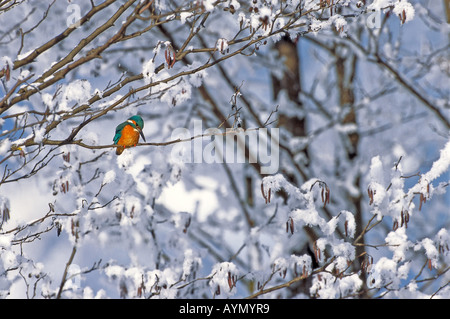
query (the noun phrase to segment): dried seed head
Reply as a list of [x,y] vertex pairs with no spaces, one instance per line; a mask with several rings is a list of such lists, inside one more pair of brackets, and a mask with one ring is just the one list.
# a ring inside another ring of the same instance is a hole
[[328,186],[326,186],[326,193],[324,207],[327,202],[329,205],[330,201],[330,188],[329,190]]
[[422,203],[426,203],[426,197],[422,194],[424,193],[420,193],[419,207],[419,211],[421,211],[422,205]]
[[[176,57],[175,52],[171,52],[173,51],[169,48],[168,47],[165,51],[165,58],[167,65],[168,69],[172,68],[174,65],[176,61]],[[173,54],[173,58],[172,56]]]
[[231,291],[233,287],[233,283],[231,274],[232,273],[228,272],[228,283],[230,290]]
[[70,152],[63,154],[63,160],[67,162],[70,162]]
[[289,217],[288,221],[286,223],[286,232],[288,233],[290,231],[292,235],[294,232],[294,222],[292,218],[293,217]]
[[401,211],[401,223],[400,227],[402,227],[404,223],[404,218],[403,211]]
[[396,221],[398,220],[394,221],[393,225],[393,229],[394,231],[398,229],[398,221]]
[[315,241],[313,245],[314,255],[317,263],[319,263],[321,258],[321,252],[319,248],[318,249]]
[[369,205],[372,205],[374,201],[374,194],[375,194],[373,190],[369,188],[368,189],[368,195],[370,200]]

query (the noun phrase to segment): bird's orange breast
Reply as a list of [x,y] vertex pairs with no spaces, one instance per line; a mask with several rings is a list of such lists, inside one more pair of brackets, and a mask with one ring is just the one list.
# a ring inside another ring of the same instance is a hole
[[131,125],[126,125],[123,129],[121,133],[121,136],[117,143],[118,145],[126,147],[136,146],[138,142],[139,138],[139,132],[134,129]]

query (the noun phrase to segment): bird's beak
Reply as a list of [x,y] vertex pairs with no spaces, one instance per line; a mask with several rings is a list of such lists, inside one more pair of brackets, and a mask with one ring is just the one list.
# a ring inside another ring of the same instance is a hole
[[136,126],[139,132],[139,133],[143,139],[144,141],[145,143],[146,141],[145,137],[140,127]]

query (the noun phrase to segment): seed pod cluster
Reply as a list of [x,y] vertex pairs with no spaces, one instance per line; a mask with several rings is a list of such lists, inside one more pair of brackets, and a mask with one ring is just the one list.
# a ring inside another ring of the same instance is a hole
[[227,11],[228,11],[232,14],[234,14],[236,11],[235,7],[231,4],[230,3],[229,7],[226,7],[222,10]]
[[259,8],[257,6],[257,2],[259,1],[255,0],[252,0],[252,4],[250,5],[249,12],[252,13],[252,12],[257,13],[259,12]]
[[66,152],[68,153],[65,153],[62,155],[64,162],[65,160],[68,164],[70,161],[70,152]]
[[333,12],[334,0],[320,0],[319,4],[320,8],[324,9],[328,6],[330,9],[330,16],[334,15],[333,14]]
[[191,223],[191,216],[189,216],[184,226],[185,226],[183,230],[183,233],[187,233],[187,230]]
[[359,1],[356,3],[356,7],[359,8],[363,7],[365,4],[365,0],[361,1]]
[[298,272],[297,268],[297,264],[294,264],[294,273],[295,277],[299,277],[299,276],[303,278],[306,278],[308,275],[308,273],[306,265],[303,265],[301,273]]
[[373,257],[369,255],[366,255],[364,259],[361,264],[361,271],[368,273],[370,271],[371,267],[373,264]]
[[69,181],[64,181],[66,182],[61,183],[61,192],[65,193],[69,191]]
[[310,190],[311,191],[316,183],[318,183],[320,188],[321,188],[321,198],[322,202],[324,205],[323,207],[330,203],[330,197],[331,193],[329,188],[327,184],[324,182],[320,180],[317,180],[311,185]]
[[[407,210],[403,210],[401,211],[400,222],[400,227],[406,226],[404,227],[407,228],[407,225],[409,221],[409,216],[410,216]],[[393,225],[393,229],[394,231],[398,229],[399,225],[399,224],[398,220],[395,220]]]
[[399,18],[401,22],[402,26],[406,21],[406,12],[404,9],[400,15],[399,13]]
[[[232,275],[230,271],[228,273],[228,277],[227,279],[228,285],[230,289],[230,292],[235,286],[236,288],[237,276],[238,275]],[[220,293],[220,290],[219,291]]]
[[321,250],[317,247],[317,243],[315,241],[313,245],[314,255],[317,263],[319,263],[321,259]]
[[449,244],[439,244],[438,249],[439,253],[440,253],[444,254],[446,250],[449,251],[450,251],[450,249],[448,245]]
[[168,69],[172,68],[174,65],[176,61],[176,55],[172,48],[171,49],[170,47],[165,50],[165,58],[167,66]]
[[10,68],[8,64],[0,70],[0,78],[4,76],[5,76],[5,80],[8,81],[10,80]]
[[288,233],[290,231],[292,235],[294,232],[294,222],[292,217],[289,217],[288,221],[286,223],[286,233]]
[[376,190],[372,190],[369,186],[368,191],[368,195],[370,200],[369,205],[372,205],[374,201],[374,195],[376,194]]
[[137,289],[137,295],[138,297],[142,297],[143,294],[145,294],[145,290],[144,277],[145,276],[141,275],[141,283]]
[[321,194],[321,198],[325,208],[326,204],[330,202],[330,190],[326,184],[324,182],[324,185],[320,187],[322,187]]
[[10,211],[9,207],[5,204],[3,208],[0,208],[0,214],[1,218],[0,227],[1,229],[2,224],[10,219]]
[[74,236],[76,241],[79,239],[79,220],[74,221],[74,219],[71,219],[71,232],[73,236]]
[[217,50],[223,55],[224,55],[230,51],[228,46],[228,42],[225,38],[221,38],[217,40],[216,45]]

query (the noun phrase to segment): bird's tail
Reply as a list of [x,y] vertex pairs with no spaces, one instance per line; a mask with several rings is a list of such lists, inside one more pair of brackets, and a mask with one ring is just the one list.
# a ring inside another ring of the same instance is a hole
[[121,155],[124,150],[124,147],[122,146],[118,146],[116,149],[116,155]]

